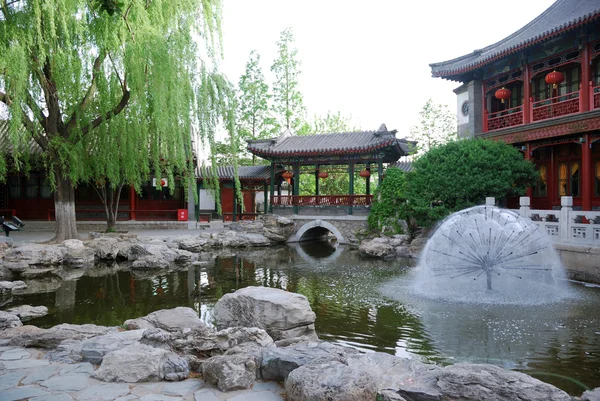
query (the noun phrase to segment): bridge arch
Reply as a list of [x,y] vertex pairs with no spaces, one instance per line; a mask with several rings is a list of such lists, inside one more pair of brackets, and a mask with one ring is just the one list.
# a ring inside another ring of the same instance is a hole
[[332,224],[327,221],[319,219],[315,219],[302,225],[296,232],[296,233],[289,238],[287,242],[300,242],[305,235],[310,231],[314,232],[313,238],[320,235],[326,234],[327,231],[333,234],[337,238],[338,243],[343,244],[347,243],[345,238],[335,225]]

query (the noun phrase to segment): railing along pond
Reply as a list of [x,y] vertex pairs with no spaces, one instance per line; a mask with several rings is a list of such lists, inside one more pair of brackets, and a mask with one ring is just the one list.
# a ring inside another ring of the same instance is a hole
[[[520,197],[520,209],[513,210],[518,213],[523,217],[529,218],[538,225],[540,229],[547,233],[552,242],[570,243],[578,245],[585,245],[600,246],[600,211],[587,211],[573,210],[573,198],[569,196],[561,197],[561,210],[546,210],[530,209],[530,197]],[[486,205],[494,205],[495,199],[492,197],[486,199]]]
[[273,205],[276,206],[367,206],[371,204],[373,196],[371,195],[340,195],[318,196],[281,195],[273,197]]

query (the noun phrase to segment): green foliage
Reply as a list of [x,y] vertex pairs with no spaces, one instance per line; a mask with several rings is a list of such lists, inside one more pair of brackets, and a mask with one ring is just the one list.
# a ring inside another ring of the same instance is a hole
[[444,105],[434,103],[430,98],[422,108],[419,114],[419,125],[412,127],[409,134],[409,139],[417,142],[415,153],[418,155],[422,155],[430,149],[456,139],[457,135],[457,123],[455,115]]
[[266,139],[277,135],[278,126],[275,120],[271,115],[269,107],[269,101],[271,97],[268,86],[265,82],[264,76],[260,67],[260,56],[256,51],[252,51],[246,66],[245,74],[240,77],[238,88],[238,122],[239,128],[238,137],[240,138],[238,152],[245,158],[251,158],[251,165],[257,165],[257,160],[255,155],[249,155],[246,149],[246,140]]
[[286,28],[281,34],[278,43],[278,56],[271,67],[271,70],[275,77],[275,81],[273,85],[273,110],[279,121],[281,127],[288,130],[297,131],[302,126],[304,113],[303,98],[298,87],[298,78],[301,72],[300,67],[300,63],[297,58],[297,49],[293,47],[294,43],[294,38],[291,28]]
[[420,225],[427,226],[453,212],[464,208],[483,203],[488,196],[502,198],[508,195],[519,195],[524,193],[526,188],[534,184],[538,176],[532,163],[524,159],[520,152],[512,146],[503,142],[479,139],[471,139],[447,143],[433,148],[413,163],[413,171],[407,175],[406,197],[409,202],[411,213],[417,220]]
[[376,189],[368,218],[368,222],[369,228],[376,230],[381,230],[384,226],[388,227],[392,227],[395,233],[403,233],[403,229],[398,223],[398,219],[407,219],[408,213],[406,202],[406,179],[405,174],[402,170],[392,167],[386,170],[385,174],[385,178],[380,186]]
[[[234,116],[231,85],[210,66],[216,65],[212,56],[200,60],[198,54],[218,54],[221,35],[220,0],[139,1],[133,0],[22,0],[8,1],[0,0],[0,102],[9,107],[9,141],[18,151],[11,153],[17,167],[27,162],[28,143],[33,140],[41,148],[51,184],[74,186],[81,182],[92,182],[115,187],[123,183],[132,185],[137,189],[152,175],[168,178],[169,185],[174,189],[176,173],[193,182],[192,125],[199,124],[201,137],[213,145],[215,126],[224,119],[231,135],[235,136]],[[6,156],[0,153],[0,175],[6,174]],[[201,52],[196,37],[204,38]],[[57,189],[58,199],[64,193]]]
[[361,129],[354,124],[350,116],[342,116],[340,111],[334,113],[329,110],[325,116],[321,116],[315,115],[312,121],[306,121],[300,128],[297,133],[299,135],[311,135],[329,133],[335,133],[359,131]]

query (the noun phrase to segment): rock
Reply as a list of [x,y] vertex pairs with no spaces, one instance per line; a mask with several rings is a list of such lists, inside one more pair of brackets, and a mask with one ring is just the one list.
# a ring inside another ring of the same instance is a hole
[[11,292],[23,290],[27,288],[27,284],[25,282],[21,281],[0,281],[0,294],[5,293],[11,293]]
[[346,364],[349,357],[358,353],[356,350],[342,347],[329,343],[322,342],[322,343],[309,342],[283,348],[275,347],[265,348],[262,353],[261,376],[264,380],[275,380],[280,381],[286,379],[289,373],[301,366],[308,364],[327,363],[325,362],[337,361]]
[[161,362],[159,366],[159,377],[164,380],[171,381],[178,381],[185,380],[189,376],[190,372],[190,367],[188,361],[184,358],[178,355],[172,353],[166,355]]
[[376,399],[378,401],[410,401],[401,396],[393,390],[389,389],[385,389],[378,391]]
[[203,248],[208,242],[207,238],[195,237],[197,238],[186,237],[178,243],[180,249],[195,253],[201,252]]
[[205,327],[205,323],[200,320],[196,311],[191,308],[185,307],[177,307],[173,309],[165,309],[153,312],[144,317],[127,320],[123,323],[128,330],[135,329],[159,328],[171,332],[180,331],[187,328]]
[[361,243],[359,249],[360,254],[365,256],[382,259],[390,259],[395,257],[395,248],[387,242],[383,242],[381,238],[376,238],[372,240],[366,240]]
[[207,356],[212,356],[215,354],[221,354],[231,348],[240,344],[249,343],[257,344],[262,347],[273,345],[273,340],[264,330],[256,328],[231,328],[219,331],[209,328],[200,326],[190,330],[183,330],[177,333],[168,333],[158,329],[150,329],[145,331],[141,341],[142,343],[161,348],[169,349],[184,355]]
[[21,245],[11,248],[4,257],[4,261],[9,269],[11,269],[11,265],[17,269],[30,266],[59,266],[63,261],[63,253],[60,245],[45,245],[26,243],[21,244]]
[[481,400],[492,401],[511,401],[516,400],[539,401],[571,401],[572,399],[567,393],[551,385],[519,372],[506,370],[496,366],[484,364],[474,364],[463,363],[445,367],[438,376],[437,385],[444,394],[444,400],[477,401]]
[[89,247],[94,250],[95,257],[100,260],[116,260],[119,254],[120,249],[118,245],[119,242],[117,238],[103,237],[93,239],[89,244]]
[[262,356],[264,347],[261,346],[255,343],[243,343],[227,350],[223,355],[229,355],[242,354],[250,356],[254,361],[256,365],[256,379],[262,379],[261,371],[260,366],[261,368],[263,358]]
[[[15,315],[4,311],[0,311],[0,330],[10,329],[13,328],[17,327],[22,326],[22,323],[18,316]],[[1,338],[5,338],[7,337],[1,336],[0,337]]]
[[245,233],[238,232],[231,230],[225,230],[216,234],[213,238],[213,246],[218,247],[229,247],[234,248],[264,246],[270,246],[271,242],[269,239],[261,234]]
[[394,247],[397,247],[409,244],[410,242],[410,238],[408,235],[402,234],[395,234],[391,240],[390,238],[389,244]]
[[6,312],[10,313],[16,316],[23,322],[33,319],[45,316],[48,314],[48,308],[45,306],[41,306],[19,305],[21,306],[12,307],[6,310]]
[[160,269],[168,267],[170,263],[165,259],[159,256],[153,255],[143,256],[138,258],[134,261],[132,265],[132,269]]
[[272,214],[268,214],[264,215],[259,215],[258,219],[263,225],[263,230],[262,234],[270,240],[277,242],[286,242],[295,230],[296,225],[294,220],[285,217]]
[[154,243],[137,243],[132,245],[130,251],[129,260],[136,260],[140,258],[149,256],[153,256],[157,259],[165,260],[168,263],[166,264],[174,262],[177,258],[177,253],[163,242],[158,242]]
[[290,401],[371,401],[375,400],[377,389],[375,380],[371,374],[366,371],[355,368],[336,361],[326,363],[305,365],[291,372],[285,382],[286,397]]
[[141,329],[139,330],[133,330],[108,334],[91,338],[82,342],[81,347],[81,360],[89,362],[93,364],[100,364],[104,356],[108,353],[135,343],[140,341],[145,330]]
[[307,335],[316,339],[314,328],[315,315],[310,306],[305,296],[273,288],[257,287],[247,287],[230,294],[225,295],[215,304],[215,312],[216,324],[218,328],[237,327],[257,327],[266,330],[273,339],[277,340]]
[[156,381],[161,379],[161,373],[170,370],[167,368],[161,368],[162,364],[167,362],[171,356],[178,357],[167,350],[155,348],[142,344],[133,344],[124,348],[110,352],[104,356],[101,366],[96,370],[92,376],[97,379],[109,382],[126,382],[133,383],[147,381]]
[[210,358],[203,362],[202,367],[203,376],[206,382],[216,385],[220,391],[227,391],[250,388],[254,384],[256,376],[256,365],[254,360],[251,356],[243,354],[229,355],[217,356]]
[[599,387],[592,390],[585,391],[582,395],[580,399],[580,401],[600,401],[600,387]]
[[442,400],[442,393],[437,386],[437,377],[441,369],[437,365],[427,364],[415,360],[397,357],[389,354],[378,352],[352,355],[347,361],[348,365],[359,370],[370,372],[373,376],[376,382],[378,389],[393,389],[397,396],[392,397],[391,393],[386,395],[392,400],[405,398],[408,400]]
[[182,264],[191,263],[194,258],[192,253],[188,251],[179,249],[175,249],[174,251],[177,255],[175,262],[178,263]]
[[84,339],[117,331],[116,327],[97,326],[92,324],[77,325],[67,324],[61,324],[48,329],[43,329],[28,325],[26,326],[17,327],[0,332],[0,338],[8,339],[8,345],[27,347],[54,348],[64,340],[72,339],[73,340]]
[[411,251],[410,247],[406,246],[398,246],[400,247],[396,247],[395,251],[396,257],[401,258],[409,258],[413,257],[413,253]]

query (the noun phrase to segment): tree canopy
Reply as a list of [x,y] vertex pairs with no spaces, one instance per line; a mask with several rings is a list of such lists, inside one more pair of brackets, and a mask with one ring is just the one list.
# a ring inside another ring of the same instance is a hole
[[455,115],[444,105],[434,103],[432,99],[429,99],[422,108],[419,113],[419,124],[410,128],[409,139],[413,140],[417,142],[417,146],[414,153],[419,156],[423,154],[432,148],[457,139],[457,123]]
[[[16,169],[28,162],[29,144],[33,141],[38,147],[51,184],[54,189],[58,240],[76,237],[74,201],[74,188],[81,182],[99,182],[114,186],[124,183],[138,187],[152,175],[168,177],[172,186],[175,173],[191,179],[193,160],[191,138],[192,126],[198,121],[201,134],[214,144],[214,127],[221,118],[231,119],[228,82],[213,69],[212,57],[219,52],[221,29],[221,0],[188,0],[166,1],[142,0],[0,0],[0,101],[7,106],[9,117],[9,140],[14,150],[10,156]],[[0,180],[7,174],[6,154],[0,156]]]
[[519,195],[524,193],[526,188],[535,184],[538,175],[532,163],[524,159],[522,154],[514,147],[503,142],[480,139],[468,139],[448,143],[433,148],[413,162],[413,171],[407,174],[406,192],[405,197],[409,201],[410,212],[417,220],[420,225],[428,225],[453,212],[464,208],[483,203],[486,197],[502,198],[508,195]]

